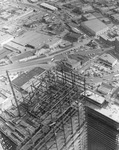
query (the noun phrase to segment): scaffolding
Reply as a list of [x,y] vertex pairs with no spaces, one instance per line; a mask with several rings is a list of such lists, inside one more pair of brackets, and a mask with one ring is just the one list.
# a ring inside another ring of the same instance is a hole
[[22,100],[18,100],[19,108],[18,110],[15,105],[9,110],[4,111],[0,116],[0,120],[1,144],[5,150],[87,150],[87,130],[86,111],[84,105],[85,101],[82,97],[82,93],[85,94],[85,78],[79,75],[73,71],[67,72],[63,70],[59,71],[56,69],[52,69],[47,71],[39,77],[35,79],[37,80],[26,90],[30,91],[26,96],[22,95]]

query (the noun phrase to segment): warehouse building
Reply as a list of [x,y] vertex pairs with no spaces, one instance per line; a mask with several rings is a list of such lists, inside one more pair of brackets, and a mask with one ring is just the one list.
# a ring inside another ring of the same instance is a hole
[[26,51],[26,47],[25,47],[20,44],[16,43],[12,41],[8,42],[8,43],[4,45],[4,49],[5,48],[12,51],[19,53],[24,52]]
[[59,10],[57,8],[47,3],[41,3],[40,6],[44,8],[49,9],[49,10],[54,11]]
[[115,45],[115,36],[114,38],[110,38],[108,35],[104,34],[103,33],[100,37],[100,40],[104,42],[109,45]]
[[94,10],[92,6],[90,5],[84,5],[82,8],[82,12],[85,13],[90,12],[94,12]]
[[2,59],[11,53],[11,51],[7,49],[3,48],[4,49],[0,49],[0,61]]
[[0,46],[2,46],[7,43],[14,39],[14,37],[12,35],[8,34],[5,33],[0,31]]
[[86,21],[89,20],[97,19],[96,18],[93,14],[89,13],[87,14],[82,15],[82,19]]
[[104,95],[107,95],[111,92],[114,87],[113,87],[110,85],[106,83],[102,83],[98,88],[98,92],[99,92]]
[[23,89],[27,89],[25,88],[29,87],[29,82],[32,82],[35,78],[36,77],[41,75],[45,70],[45,69],[38,67],[35,68],[31,70],[26,73],[24,73],[19,76],[12,81],[13,84],[18,90]]
[[112,56],[109,54],[103,54],[99,59],[100,62],[107,66],[112,67],[117,63],[117,59]]
[[97,19],[92,19],[94,20],[89,20],[81,23],[81,26],[86,30],[92,34],[94,36],[98,36],[102,34],[108,30],[109,28],[109,27],[99,20]]
[[112,20],[118,23],[119,23],[119,14],[115,14],[111,15]]
[[25,52],[19,55],[11,57],[10,59],[12,62],[16,62],[22,59],[27,58],[35,55],[30,51],[26,51],[28,52]]

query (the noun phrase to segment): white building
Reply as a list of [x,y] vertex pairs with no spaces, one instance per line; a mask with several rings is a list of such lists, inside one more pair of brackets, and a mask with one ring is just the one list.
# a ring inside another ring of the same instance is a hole
[[14,39],[15,38],[11,35],[0,31],[0,46],[2,46],[7,43]]
[[99,59],[100,61],[106,65],[111,66],[109,67],[113,67],[117,62],[117,59],[112,56],[109,54],[103,54]]
[[99,20],[97,19],[91,19],[93,20],[89,20],[81,23],[81,26],[84,28],[93,35],[96,36],[98,36],[106,32],[109,28],[108,26]]
[[43,7],[51,10],[54,11],[59,10],[57,8],[47,3],[42,3],[39,5]]

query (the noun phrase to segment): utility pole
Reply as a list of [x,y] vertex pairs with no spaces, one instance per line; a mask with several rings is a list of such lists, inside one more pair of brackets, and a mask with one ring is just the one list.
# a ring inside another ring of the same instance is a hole
[[18,112],[18,116],[20,116],[20,111],[18,105],[17,99],[15,94],[13,86],[11,81],[7,70],[6,69],[6,74],[9,81],[9,82],[13,96],[17,107]]

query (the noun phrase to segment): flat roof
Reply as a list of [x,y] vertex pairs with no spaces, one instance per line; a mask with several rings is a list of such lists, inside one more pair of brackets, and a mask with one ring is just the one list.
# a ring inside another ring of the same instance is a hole
[[26,51],[28,52],[25,52],[17,56],[14,56],[10,59],[13,61],[15,61],[25,58],[32,56],[33,56],[33,53],[30,51]]
[[112,56],[113,55],[108,54],[104,54],[99,58],[112,64],[117,60],[117,59]]
[[107,25],[100,21],[101,20],[95,19],[91,19],[93,20],[90,20],[83,22],[83,24],[92,30],[96,32],[100,31],[106,28],[108,28]]
[[0,44],[3,45],[8,42],[12,40],[13,40],[13,36],[11,35],[0,31]]
[[0,51],[0,59],[2,59],[6,56],[11,53],[11,51],[4,48],[1,50]]
[[35,68],[26,73],[24,73],[22,74],[12,81],[12,83],[18,87],[21,87],[22,86],[35,76],[38,75],[39,75],[45,71],[45,69],[38,67]]
[[96,106],[91,104],[92,103],[87,103],[87,106],[98,112],[103,115],[118,123],[119,123],[119,112],[118,114],[119,110],[119,106],[115,104],[108,104],[107,106],[100,108]]
[[86,96],[93,100],[94,101],[101,104],[104,103],[105,99],[105,98],[99,95],[92,92],[88,90],[86,92]]
[[9,42],[8,43],[4,45],[4,47],[12,49],[12,48],[20,51],[23,51],[27,48],[19,44],[15,43],[11,41]]
[[101,85],[98,89],[98,91],[106,95],[107,94],[112,90],[108,88],[106,88],[106,87]]
[[[53,42],[54,40],[54,39],[51,39],[53,38],[49,35],[44,34],[33,31],[29,31],[20,36],[15,38],[13,41],[13,42],[18,43],[25,46],[27,44],[29,44],[35,47],[36,48],[42,47],[45,43],[48,43],[49,44]],[[59,38],[55,38],[55,39],[56,40],[54,41],[59,40]]]
[[119,14],[114,14],[111,16],[115,19],[119,21]]
[[53,10],[57,10],[57,8],[49,4],[44,2],[45,3],[41,3],[40,5],[49,9]]
[[95,19],[97,18],[92,14],[90,13],[82,15],[88,19],[88,20]]
[[92,6],[90,5],[84,5],[83,7],[82,5],[82,10],[85,11],[94,10]]

